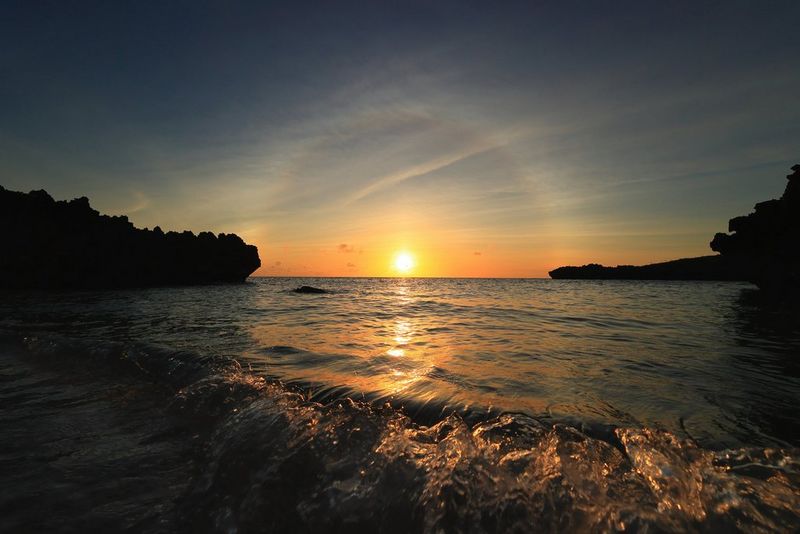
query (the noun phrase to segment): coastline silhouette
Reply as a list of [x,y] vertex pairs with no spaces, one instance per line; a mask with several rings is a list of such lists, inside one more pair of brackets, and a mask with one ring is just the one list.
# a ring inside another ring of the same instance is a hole
[[600,264],[590,264],[582,266],[568,266],[560,267],[549,272],[552,279],[599,279],[622,280],[681,280],[726,281],[747,281],[746,272],[738,263],[720,255],[710,255],[693,258],[687,258],[639,266],[629,265],[621,265],[614,267],[604,266]]
[[729,222],[729,234],[717,233],[710,244],[711,249],[720,254],[693,258],[688,258],[640,266],[623,265],[608,267],[597,264],[559,267],[548,274],[555,279],[699,280],[748,281],[756,285],[767,295],[776,296],[796,295],[800,289],[800,248],[796,245],[800,234],[800,163],[791,167],[792,174],[787,175],[788,183],[781,198],[757,203],[752,214],[733,218]]
[[729,234],[717,233],[710,244],[711,248],[724,256],[732,259],[746,270],[747,280],[753,283],[767,293],[775,295],[788,294],[797,295],[800,291],[800,248],[798,242],[800,235],[800,164],[795,164],[792,168],[793,173],[786,176],[788,182],[784,192],[780,199],[773,199],[756,204],[753,212],[745,216],[735,217],[729,221]]
[[164,232],[157,226],[152,230],[135,228],[126,216],[106,216],[91,208],[88,198],[83,197],[68,201],[55,201],[44,189],[25,193],[7,190],[0,185],[0,224],[5,230],[0,240],[0,288],[15,289],[95,289],[224,283],[241,283],[261,265],[257,247],[246,244],[238,235],[220,233]]

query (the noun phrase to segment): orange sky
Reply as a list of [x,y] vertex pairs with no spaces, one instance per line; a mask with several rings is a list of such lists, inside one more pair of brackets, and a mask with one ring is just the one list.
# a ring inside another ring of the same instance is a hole
[[104,10],[77,11],[68,3],[21,2],[18,22],[10,25],[0,62],[10,74],[0,88],[0,180],[7,189],[27,191],[43,188],[59,200],[85,196],[102,213],[127,215],[138,227],[233,233],[258,246],[263,265],[256,275],[391,276],[393,255],[405,249],[417,258],[413,276],[494,277],[545,277],[548,270],[567,264],[636,264],[710,254],[708,243],[735,216],[748,213],[756,202],[779,196],[800,144],[800,75],[796,26],[798,3],[770,7],[720,2],[711,9],[697,3],[613,4],[577,9],[557,3],[373,3],[276,6],[268,2],[190,10],[169,2],[153,11],[133,2],[108,20]]
[[[456,231],[425,224],[420,221],[405,221],[409,230],[402,231],[395,228],[375,228],[362,234],[350,232],[338,241],[328,234],[337,234],[329,225],[322,225],[318,241],[316,229],[312,227],[308,239],[301,235],[282,242],[278,239],[281,232],[242,232],[248,241],[258,244],[264,265],[254,274],[270,276],[399,276],[464,277],[546,277],[549,269],[568,264],[582,264],[594,261],[614,265],[621,263],[643,263],[711,253],[707,248],[708,232],[659,235],[645,232],[625,234],[606,234],[601,230],[570,228],[566,224],[540,225],[537,232],[525,228],[503,234],[490,227]],[[397,255],[404,252],[413,256],[414,266],[407,272],[399,271],[394,264]]]

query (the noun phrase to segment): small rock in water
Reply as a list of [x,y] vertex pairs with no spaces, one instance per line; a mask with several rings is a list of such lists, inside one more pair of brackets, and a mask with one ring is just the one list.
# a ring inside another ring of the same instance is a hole
[[323,289],[310,286],[304,285],[299,287],[291,290],[296,293],[311,294],[321,294],[328,293],[328,291]]

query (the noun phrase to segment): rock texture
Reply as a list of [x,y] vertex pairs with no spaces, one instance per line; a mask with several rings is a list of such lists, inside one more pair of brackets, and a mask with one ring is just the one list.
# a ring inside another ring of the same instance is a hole
[[43,190],[24,193],[6,190],[0,186],[0,288],[36,288],[45,289],[68,288],[108,288],[243,282],[260,264],[257,247],[245,244],[236,234],[191,233],[163,232],[158,226],[152,230],[135,228],[125,216],[105,216],[92,209],[87,198],[83,197],[69,201],[56,201]]
[[748,215],[733,218],[729,222],[729,234],[718,233],[710,243],[711,248],[733,261],[746,272],[746,279],[757,285],[766,293],[777,296],[800,294],[800,165],[794,165],[792,169],[793,173],[787,176],[789,181],[781,198],[761,202],[755,205],[754,211]]
[[613,267],[608,267],[598,264],[590,264],[579,267],[571,266],[561,267],[549,272],[550,276],[555,279],[606,279],[629,280],[688,280],[733,281],[745,280],[745,273],[737,263],[719,255],[696,257],[640,266],[624,265]]

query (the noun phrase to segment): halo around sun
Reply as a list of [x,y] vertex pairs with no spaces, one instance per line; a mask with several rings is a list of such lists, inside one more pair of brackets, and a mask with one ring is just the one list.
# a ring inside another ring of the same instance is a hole
[[394,259],[393,264],[395,270],[402,274],[407,274],[414,268],[415,262],[414,257],[408,252],[399,252],[395,255]]

